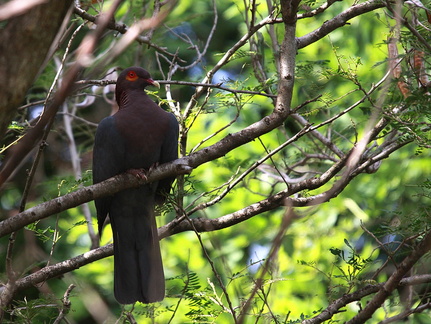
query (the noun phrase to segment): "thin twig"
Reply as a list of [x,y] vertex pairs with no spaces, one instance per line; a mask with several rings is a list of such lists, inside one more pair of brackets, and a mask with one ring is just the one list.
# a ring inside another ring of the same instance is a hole
[[297,216],[291,207],[287,206],[286,210],[282,219],[279,231],[275,237],[269,254],[261,268],[259,276],[255,281],[253,289],[250,295],[241,310],[240,316],[238,320],[238,324],[244,323],[248,310],[251,306],[251,302],[256,294],[262,287],[264,283],[264,278],[269,271],[271,263],[273,263],[277,255],[281,245],[286,232],[294,220]]
[[53,323],[53,324],[57,324],[61,323],[61,321],[65,320],[65,316],[69,313],[71,306],[71,302],[69,298],[72,291],[76,286],[74,284],[70,284],[63,296],[62,301],[62,307],[59,314]]
[[233,181],[227,185],[225,189],[222,193],[212,200],[208,202],[202,203],[192,209],[188,213],[189,216],[196,212],[196,211],[204,209],[217,203],[221,200],[238,184],[249,174],[259,166],[290,144],[297,140],[301,137],[308,132],[308,130],[312,125],[308,125],[299,132],[294,136],[280,145],[269,153],[254,163],[238,177]]
[[[230,313],[233,317],[234,323],[237,323],[237,316],[234,308],[228,293],[222,279],[220,275],[216,269],[214,263],[209,255],[207,250],[204,245],[200,234],[196,228],[195,229],[193,221],[190,218],[186,216],[186,220],[189,222],[193,229],[193,230],[197,237],[200,245],[205,257],[208,261],[211,267],[212,271],[217,279],[218,283],[224,294],[229,307]],[[187,215],[186,214],[183,210],[183,215]]]

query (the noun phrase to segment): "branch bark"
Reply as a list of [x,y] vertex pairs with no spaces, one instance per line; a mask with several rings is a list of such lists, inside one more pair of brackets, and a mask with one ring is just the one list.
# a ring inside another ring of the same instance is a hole
[[298,49],[303,48],[321,39],[336,29],[346,25],[349,20],[353,18],[361,15],[365,13],[373,11],[377,9],[385,7],[385,2],[378,0],[370,0],[365,2],[357,4],[349,8],[335,17],[324,22],[320,27],[313,31],[305,35],[298,38]]
[[[368,285],[352,293],[344,295],[341,297],[335,300],[325,309],[316,316],[312,318],[304,320],[301,324],[318,324],[330,319],[336,314],[340,311],[340,309],[353,302],[358,301],[365,297],[378,292],[385,284],[384,282],[380,284],[372,285]],[[398,287],[412,286],[431,282],[431,275],[428,274],[424,275],[419,275],[403,278],[399,283]]]

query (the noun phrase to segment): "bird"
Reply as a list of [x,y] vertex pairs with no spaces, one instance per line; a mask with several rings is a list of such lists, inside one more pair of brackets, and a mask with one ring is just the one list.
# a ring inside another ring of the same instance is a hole
[[[178,158],[178,146],[179,124],[174,115],[166,111],[152,101],[144,90],[148,86],[160,87],[159,83],[153,80],[148,72],[141,67],[133,66],[123,70],[117,78],[115,96],[119,108],[116,113],[103,119],[97,127],[93,151],[93,180],[95,184],[121,173],[128,172],[142,178],[148,170],[160,164],[169,162]],[[111,196],[95,199],[99,233],[100,237],[108,215],[113,233],[114,257],[114,295],[119,304],[132,304],[138,301],[142,303],[153,303],[163,300],[165,295],[165,280],[155,217],[155,208],[157,204],[164,204],[175,177],[162,180],[119,192]]]

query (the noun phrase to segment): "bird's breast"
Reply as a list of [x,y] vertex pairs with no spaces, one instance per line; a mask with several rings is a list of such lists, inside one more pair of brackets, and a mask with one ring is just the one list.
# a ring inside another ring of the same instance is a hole
[[157,111],[152,113],[141,110],[136,111],[132,110],[121,110],[114,116],[116,128],[121,137],[121,142],[124,143],[125,149],[124,161],[128,166],[128,168],[147,168],[159,161],[161,150],[166,132],[167,123],[164,118],[161,118]]

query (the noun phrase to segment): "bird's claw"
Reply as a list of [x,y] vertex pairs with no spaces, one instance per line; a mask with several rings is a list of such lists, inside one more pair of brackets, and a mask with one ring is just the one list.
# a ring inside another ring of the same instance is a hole
[[134,176],[139,179],[146,181],[148,180],[147,175],[147,171],[144,169],[130,169],[126,172]]

